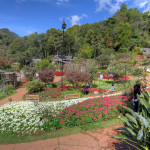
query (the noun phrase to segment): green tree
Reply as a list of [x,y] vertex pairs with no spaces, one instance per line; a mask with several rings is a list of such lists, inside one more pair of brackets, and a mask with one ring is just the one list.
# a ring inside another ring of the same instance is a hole
[[84,45],[79,49],[78,56],[79,58],[83,58],[88,59],[92,58],[94,50],[88,45]]
[[44,59],[41,61],[36,63],[35,66],[36,71],[37,71],[48,68],[49,69],[55,70],[55,69],[54,65],[50,63],[48,59]]
[[26,37],[16,39],[11,43],[9,47],[8,54],[11,58],[14,58],[12,59],[18,62],[22,65],[26,65],[30,63],[32,58],[31,56],[32,56],[29,50],[26,49],[28,49],[27,42],[28,37],[24,36]]
[[131,25],[128,23],[120,23],[119,26],[119,32],[118,30],[119,33],[116,41],[115,46],[120,45],[122,46],[120,47],[127,48],[128,48],[130,44],[131,34],[132,33],[131,30]]

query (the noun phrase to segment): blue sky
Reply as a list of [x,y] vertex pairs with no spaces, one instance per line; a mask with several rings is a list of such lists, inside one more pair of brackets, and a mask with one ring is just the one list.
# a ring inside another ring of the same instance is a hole
[[0,0],[0,28],[7,28],[21,36],[29,35],[35,32],[40,33],[45,33],[48,29],[52,28],[61,29],[63,17],[64,18],[66,19],[67,28],[73,26],[74,24],[78,24],[81,25],[87,23],[91,23],[98,22],[104,20],[105,20],[110,17],[119,9],[121,4],[124,3],[129,7],[127,8],[137,8],[142,12],[144,12],[150,10],[150,0]]

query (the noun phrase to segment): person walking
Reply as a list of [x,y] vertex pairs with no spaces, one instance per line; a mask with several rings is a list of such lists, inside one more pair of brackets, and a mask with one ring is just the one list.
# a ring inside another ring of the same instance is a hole
[[147,67],[145,65],[144,70],[146,74],[147,71]]
[[140,84],[138,81],[134,87],[134,91],[133,89],[134,95],[134,97],[137,97],[137,93],[139,95],[141,95],[141,91]]
[[89,91],[89,86],[88,82],[87,82],[84,87],[85,95],[87,95]]

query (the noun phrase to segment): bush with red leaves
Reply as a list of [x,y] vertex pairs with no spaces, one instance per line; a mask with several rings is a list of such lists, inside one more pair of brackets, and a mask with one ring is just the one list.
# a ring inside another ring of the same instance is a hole
[[68,81],[69,82],[72,84],[74,85],[72,86],[76,85],[77,86],[81,83],[87,82],[90,81],[90,76],[86,71],[82,71],[79,69],[69,69],[65,71],[66,77],[66,78]]
[[42,82],[46,83],[50,83],[53,82],[54,78],[54,73],[52,69],[44,69],[40,71],[39,72],[39,78],[40,78]]

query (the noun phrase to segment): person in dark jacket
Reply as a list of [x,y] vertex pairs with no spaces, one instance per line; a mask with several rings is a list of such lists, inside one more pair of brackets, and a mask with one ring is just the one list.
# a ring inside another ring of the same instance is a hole
[[87,95],[89,91],[89,86],[88,82],[87,82],[84,87],[85,94]]
[[137,83],[134,87],[133,91],[134,93],[134,97],[137,97],[137,93],[139,96],[141,93],[140,83]]

